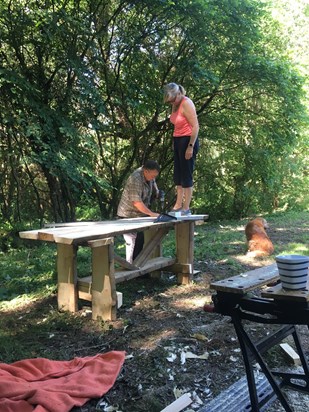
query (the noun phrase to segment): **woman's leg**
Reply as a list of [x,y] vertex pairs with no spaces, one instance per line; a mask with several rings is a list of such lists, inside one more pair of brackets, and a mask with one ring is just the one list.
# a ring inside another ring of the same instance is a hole
[[183,137],[179,138],[175,137],[174,140],[174,182],[176,186],[177,194],[176,202],[173,209],[181,209],[185,211],[189,210],[192,197],[193,189],[193,174],[194,166],[196,155],[198,151],[199,146],[198,139],[194,146],[194,150],[192,158],[188,160],[185,157],[185,153],[189,143],[190,137]]
[[180,150],[181,146],[180,147],[180,142],[181,138],[173,138],[174,140],[173,144],[174,154],[174,183],[176,187],[176,201],[174,206],[172,210],[177,210],[182,208],[183,200],[183,195],[184,195],[182,186],[181,185],[181,160],[182,154]]
[[193,187],[185,187],[187,188],[183,188],[184,196],[183,210],[187,210],[190,209],[190,205],[192,197],[193,189]]
[[191,159],[185,159],[185,152],[190,138],[183,138],[182,143],[182,151],[183,155],[180,167],[181,173],[181,185],[183,189],[184,198],[183,207],[182,209],[187,212],[190,208],[190,204],[192,199],[193,189],[193,174],[195,161],[197,153],[199,148],[199,144],[198,139],[195,144],[194,147],[193,155]]
[[176,193],[177,195],[175,204],[173,208],[174,210],[181,209],[183,204],[183,201],[184,191],[182,187],[183,186],[177,185],[176,188]]

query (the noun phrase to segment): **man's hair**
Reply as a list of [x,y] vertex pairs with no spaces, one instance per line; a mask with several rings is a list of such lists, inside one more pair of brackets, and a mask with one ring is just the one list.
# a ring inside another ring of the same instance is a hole
[[160,167],[158,163],[156,161],[152,160],[146,160],[144,163],[143,168],[149,170],[158,170],[156,171],[160,172]]

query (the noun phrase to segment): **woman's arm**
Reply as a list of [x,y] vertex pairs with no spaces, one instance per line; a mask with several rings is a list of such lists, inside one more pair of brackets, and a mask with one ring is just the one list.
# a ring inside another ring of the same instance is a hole
[[192,131],[189,144],[187,149],[186,152],[185,157],[187,160],[191,158],[193,154],[193,148],[195,143],[198,136],[199,128],[199,124],[197,116],[195,107],[193,103],[190,99],[186,99],[182,106],[182,113],[186,118],[188,122],[192,127]]

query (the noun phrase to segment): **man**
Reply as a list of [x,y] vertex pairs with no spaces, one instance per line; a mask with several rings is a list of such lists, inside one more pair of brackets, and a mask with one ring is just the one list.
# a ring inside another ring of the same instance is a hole
[[[155,161],[151,160],[147,160],[142,167],[135,170],[129,177],[125,185],[118,208],[117,214],[119,218],[133,218],[149,216],[154,217],[160,216],[159,214],[149,209],[151,197],[154,191],[158,195],[158,189],[155,180],[160,171],[160,165]],[[142,250],[144,243],[144,236],[143,232],[124,234],[124,238],[126,243],[126,260],[131,263]]]

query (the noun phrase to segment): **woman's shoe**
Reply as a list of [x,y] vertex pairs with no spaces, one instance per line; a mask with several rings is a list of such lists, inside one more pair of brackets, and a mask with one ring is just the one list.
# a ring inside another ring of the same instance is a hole
[[185,210],[182,210],[181,213],[182,216],[190,216],[191,214],[191,210],[189,209]]
[[171,209],[171,212],[177,212],[182,211],[182,207],[178,208],[174,209],[175,208]]

